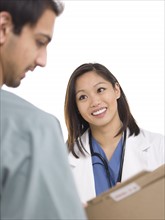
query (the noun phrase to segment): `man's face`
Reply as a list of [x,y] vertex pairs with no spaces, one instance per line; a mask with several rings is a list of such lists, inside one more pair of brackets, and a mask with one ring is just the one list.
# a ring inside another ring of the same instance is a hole
[[47,46],[51,39],[53,34],[53,29],[55,20],[55,16],[54,12],[50,10],[46,10],[38,21],[36,25],[33,27],[26,25],[23,28],[20,35],[16,35],[11,31],[3,46],[2,57],[1,65],[2,65],[3,84],[5,84],[10,87],[15,87],[19,86],[21,81],[25,76],[26,72],[30,70],[33,71],[37,65],[43,67],[46,65],[47,55]]

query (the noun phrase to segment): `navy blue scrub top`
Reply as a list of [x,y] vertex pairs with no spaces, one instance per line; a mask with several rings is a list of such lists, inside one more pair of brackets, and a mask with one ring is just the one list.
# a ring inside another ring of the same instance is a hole
[[[116,185],[119,173],[120,167],[121,158],[122,150],[122,137],[120,140],[109,162],[103,150],[95,139],[92,136],[92,143],[93,151],[102,155],[103,158],[107,161],[110,173],[110,177],[111,185],[112,186]],[[102,162],[99,157],[95,156],[92,156],[92,160],[94,176],[95,184],[96,195],[98,195],[106,191],[110,188],[109,183],[107,179],[107,176],[105,168]]]

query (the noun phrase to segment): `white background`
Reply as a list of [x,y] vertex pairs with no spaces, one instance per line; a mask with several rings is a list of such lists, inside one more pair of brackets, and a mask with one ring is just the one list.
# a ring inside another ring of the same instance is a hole
[[48,48],[48,59],[46,68],[38,68],[33,72],[28,72],[25,78],[19,87],[15,89],[3,87],[5,89],[13,92],[28,100],[40,108],[56,116],[60,120],[65,140],[67,137],[67,131],[65,125],[63,110],[66,87],[69,78],[74,69],[86,62],[98,62],[106,66],[116,77],[120,83],[127,97],[131,111],[139,126],[151,131],[164,134],[164,1],[159,0],[151,1],[134,1],[136,0],[128,1],[122,0],[106,1],[102,0],[98,1],[89,0],[77,1],[69,1],[65,1],[65,9],[62,15],[57,18],[55,26],[54,37]]

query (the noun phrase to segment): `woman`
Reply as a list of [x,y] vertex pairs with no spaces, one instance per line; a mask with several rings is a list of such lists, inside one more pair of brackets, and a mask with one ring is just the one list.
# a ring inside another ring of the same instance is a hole
[[68,132],[68,138],[67,143],[69,151],[69,159],[75,180],[82,202],[84,203],[117,184],[117,183],[125,180],[143,170],[154,170],[164,163],[164,137],[161,135],[140,129],[130,111],[126,97],[118,81],[106,67],[98,63],[87,63],[78,67],[72,74],[68,83],[65,100],[65,119]]

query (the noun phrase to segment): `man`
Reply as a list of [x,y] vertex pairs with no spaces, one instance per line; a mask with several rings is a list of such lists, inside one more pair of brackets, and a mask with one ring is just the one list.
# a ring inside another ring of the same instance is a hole
[[[0,105],[1,103],[0,115],[1,127],[0,134],[1,170],[0,183],[1,190],[0,194],[1,204],[1,219],[29,219],[42,219],[46,220],[51,219],[76,219],[86,219],[83,207],[75,190],[75,186],[68,163],[68,154],[64,143],[60,125],[57,119],[51,115],[40,110],[31,104],[19,97],[11,93],[0,89]],[[19,86],[27,71],[33,71],[37,65],[43,67],[46,65],[46,48],[52,37],[54,24],[56,17],[62,13],[63,7],[60,2],[51,0],[0,0],[0,85],[6,85],[10,87],[15,87]]]

